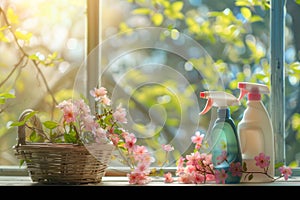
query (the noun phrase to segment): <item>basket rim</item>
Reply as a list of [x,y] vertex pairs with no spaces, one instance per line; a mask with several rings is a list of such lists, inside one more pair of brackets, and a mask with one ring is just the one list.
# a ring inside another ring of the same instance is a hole
[[105,144],[99,143],[95,143],[82,145],[70,143],[27,143],[25,144],[21,144],[13,146],[13,149],[17,151],[20,150],[38,149],[41,150],[54,150],[66,151],[75,150],[73,151],[80,150],[88,150],[90,146],[93,149],[100,149],[110,151],[111,151],[116,147],[111,143],[103,143]]

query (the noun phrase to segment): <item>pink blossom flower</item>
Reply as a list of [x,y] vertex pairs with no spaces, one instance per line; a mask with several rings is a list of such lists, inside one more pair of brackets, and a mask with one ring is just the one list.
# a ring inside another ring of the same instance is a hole
[[173,183],[174,181],[174,180],[171,173],[169,172],[167,173],[165,173],[164,176],[165,180],[163,181],[166,183]]
[[184,170],[186,173],[190,173],[191,174],[196,171],[196,167],[193,165],[187,165]]
[[181,156],[177,161],[177,166],[179,167],[183,167],[185,159],[185,158]]
[[113,114],[114,119],[118,122],[123,123],[127,123],[126,113],[125,109],[120,106],[122,105],[119,105],[116,109],[116,110]]
[[75,107],[79,109],[82,115],[83,116],[90,115],[90,109],[88,105],[83,101],[85,100],[79,99],[81,100],[77,100],[73,102]]
[[208,181],[212,181],[215,180],[215,175],[211,174],[207,174],[206,177],[207,182]]
[[123,129],[121,135],[124,139],[125,138],[130,134],[124,130]]
[[110,139],[115,146],[117,146],[120,140],[120,138],[118,134],[111,133],[109,136]]
[[215,177],[216,183],[220,183],[225,184],[225,181],[228,176],[228,174],[224,171],[226,170],[222,169],[220,170],[216,170],[215,173]]
[[133,152],[135,160],[142,160],[144,156],[148,156],[146,155],[148,152],[148,151],[146,147],[144,146],[136,145],[134,149],[133,148]]
[[150,168],[149,170],[150,163],[144,162],[138,162],[138,163],[135,169],[134,170],[135,173],[142,174],[142,173],[145,174],[149,174],[150,172]]
[[169,144],[165,145],[166,144],[162,144],[162,147],[164,151],[169,152],[174,150],[174,147]]
[[212,154],[201,153],[200,156],[201,161],[202,159],[203,164],[207,165],[208,166],[212,165]]
[[194,177],[194,183],[198,184],[203,183],[204,183],[205,179],[205,176],[204,175],[200,173],[195,172],[193,173]]
[[184,164],[185,158],[184,158],[181,156],[177,161],[176,163],[177,165],[176,175],[178,176],[180,174],[184,172]]
[[185,169],[184,167],[177,167],[176,174],[178,176],[183,173],[184,173]]
[[202,144],[197,144],[199,143],[195,144],[195,149],[199,150],[201,148]]
[[270,162],[270,156],[266,156],[264,153],[260,153],[257,157],[256,155],[254,159],[256,160],[256,166],[258,166],[262,168],[264,168],[268,166],[269,166]]
[[127,174],[127,176],[129,179],[129,183],[131,184],[144,185],[150,182],[151,181],[150,177],[143,173],[138,173],[132,172],[129,174]]
[[110,106],[111,104],[111,100],[106,96],[105,96],[101,98],[101,102],[105,105]]
[[86,115],[82,117],[83,125],[86,131],[92,131],[100,126],[99,125],[94,119],[93,116],[89,115]]
[[144,154],[142,158],[140,158],[142,162],[149,163],[150,166],[150,162],[151,163],[155,162],[155,158],[151,156],[149,152],[145,154]]
[[194,182],[194,176],[193,178],[192,174],[188,173],[180,173],[178,179],[178,181],[179,183],[190,184]]
[[125,138],[125,146],[129,151],[133,151],[134,146],[137,140],[134,134],[132,133],[130,134],[128,134]]
[[63,100],[63,101],[59,103],[56,107],[60,109],[61,110],[62,110],[66,107],[68,106],[72,106],[74,104],[70,101],[72,100],[65,101],[67,100]]
[[217,163],[218,165],[224,162],[225,161],[227,161],[227,152],[226,151],[222,151],[222,154],[216,158],[218,161]]
[[283,166],[281,167],[279,167],[279,172],[280,170],[281,175],[283,175],[285,180],[288,180],[288,177],[293,174],[292,173],[291,167]]
[[236,162],[238,163],[231,163],[230,166],[229,170],[232,174],[232,176],[240,176],[238,177],[242,176],[242,167],[240,162]]
[[200,148],[204,137],[204,134],[201,134],[200,131],[196,131],[195,135],[191,137],[192,142],[198,146],[198,150]]
[[96,101],[98,101],[107,94],[107,92],[106,88],[102,87],[98,88],[93,88],[95,89],[90,91],[91,96],[92,96],[94,97]]
[[194,165],[194,166],[198,164],[200,159],[200,155],[199,152],[194,152],[196,153],[191,153],[190,155],[186,155],[187,162],[186,165]]
[[76,113],[74,111],[73,106],[67,106],[63,108],[63,114],[64,120],[68,123],[75,122],[76,120]]

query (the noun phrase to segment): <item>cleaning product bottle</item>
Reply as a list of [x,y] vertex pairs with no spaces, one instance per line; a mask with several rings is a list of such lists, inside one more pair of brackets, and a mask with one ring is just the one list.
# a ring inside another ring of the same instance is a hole
[[229,106],[238,105],[240,104],[236,97],[228,93],[221,91],[206,91],[204,92],[200,92],[200,98],[204,98],[208,100],[205,107],[201,113],[200,111],[200,115],[202,115],[209,111],[212,106],[217,107],[217,118],[214,122],[210,134],[210,141],[212,157],[212,161],[215,170],[225,170],[226,174],[228,175],[224,183],[240,183],[241,175],[235,171],[232,171],[232,169],[240,169],[242,165],[242,159],[236,127],[231,117]]
[[[274,181],[265,174],[260,172],[265,172],[267,169],[267,174],[272,177],[274,177],[275,166],[274,162],[274,137],[272,123],[268,113],[264,105],[261,100],[261,94],[269,94],[269,89],[266,85],[262,84],[245,82],[239,82],[238,87],[241,91],[238,100],[240,101],[246,93],[248,94],[247,107],[244,112],[242,120],[238,124],[237,128],[242,155],[243,163],[246,164],[246,168],[248,173],[243,173],[242,177],[241,182],[269,182]],[[252,172],[259,172],[257,173],[250,173]]]

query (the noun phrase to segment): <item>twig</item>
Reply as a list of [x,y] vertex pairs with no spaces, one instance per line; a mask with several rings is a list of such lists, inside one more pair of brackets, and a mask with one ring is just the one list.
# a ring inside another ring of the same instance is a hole
[[[22,54],[20,60],[15,64],[13,69],[12,70],[4,80],[0,83],[0,87],[2,87],[9,79],[14,73],[17,68],[26,66],[28,64],[28,60],[31,60],[35,68],[37,69],[38,73],[42,78],[42,79],[47,91],[50,95],[53,101],[53,106],[57,105],[58,104],[53,93],[50,88],[46,79],[46,78],[43,73],[39,67],[39,63],[36,61],[29,58],[29,56],[24,49],[20,44],[18,41],[18,39],[14,33],[12,29],[12,27],[8,20],[6,15],[3,9],[0,6],[0,15],[1,13],[3,14],[3,18],[5,23],[8,27],[9,32],[12,34],[14,41],[21,53]],[[24,65],[21,65],[26,57],[26,59],[27,59]]]

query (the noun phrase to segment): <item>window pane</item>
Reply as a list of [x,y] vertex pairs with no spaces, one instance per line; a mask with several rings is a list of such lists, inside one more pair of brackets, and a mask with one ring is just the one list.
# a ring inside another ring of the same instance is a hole
[[[115,102],[120,102],[128,108],[131,121],[126,128],[137,134],[139,138],[139,142],[148,146],[156,155],[158,165],[164,162],[165,157],[160,145],[170,143],[175,147],[175,151],[168,157],[169,165],[174,166],[179,156],[190,153],[194,147],[190,138],[198,131],[207,134],[215,118],[215,109],[210,113],[204,116],[199,116],[199,112],[204,108],[205,101],[199,98],[199,92],[205,90],[225,90],[237,96],[240,95],[236,85],[240,81],[260,82],[270,86],[269,41],[270,36],[269,25],[269,10],[265,8],[263,4],[252,6],[236,4],[232,1],[139,1],[130,2],[116,0],[112,1],[103,1],[102,10],[102,28],[103,44],[101,48],[102,62],[101,84],[106,86],[110,92],[114,94]],[[232,107],[232,116],[237,124],[241,118],[246,105],[244,99],[241,107]],[[263,98],[265,106],[269,108],[270,96],[266,94]],[[203,145],[203,151],[209,151]]]
[[[115,0],[113,4],[103,0],[102,10],[103,28],[102,36],[105,42],[102,49],[103,63],[103,69],[102,84],[107,85],[111,92],[120,92],[133,98],[129,100],[127,96],[115,95],[116,100],[125,99],[131,116],[132,122],[127,128],[140,135],[140,141],[146,142],[149,146],[153,145],[153,151],[157,151],[157,157],[163,157],[159,151],[155,149],[162,143],[170,143],[179,149],[169,160],[173,161],[181,155],[191,151],[190,137],[198,130],[207,133],[215,116],[200,116],[196,115],[204,106],[205,102],[198,98],[199,91],[224,89],[238,96],[237,82],[244,81],[263,83],[271,87],[270,76],[270,16],[269,3],[259,2],[252,6],[250,2],[234,1],[184,1],[180,3],[173,1],[135,1],[131,3]],[[298,166],[299,155],[298,151],[299,113],[298,105],[299,83],[299,50],[297,29],[298,11],[299,5],[291,1],[287,1],[285,34],[286,90],[286,139],[285,144],[286,164],[292,166]],[[232,114],[237,124],[241,119],[245,106],[245,100],[240,108],[232,107]],[[168,40],[153,39],[160,31],[164,38],[171,38],[177,46],[173,49],[173,43]],[[270,95],[264,95],[263,101],[270,113]],[[282,144],[276,144],[278,149],[284,150]],[[179,73],[185,81],[178,80]],[[171,73],[171,69],[177,72],[177,76]],[[136,102],[144,106],[139,107]],[[176,96],[180,101],[176,102]],[[156,146],[153,141],[157,142]],[[147,39],[151,44],[147,43]]]
[[[86,35],[85,27],[86,25],[86,0],[80,0],[73,1],[69,0],[55,0],[51,1],[41,0],[31,0],[25,1],[17,0],[1,1],[0,26],[0,47],[1,51],[0,58],[0,93],[9,92],[14,93],[16,98],[7,100],[6,104],[0,104],[1,115],[0,126],[0,165],[19,165],[19,162],[14,155],[12,148],[16,143],[17,133],[16,129],[7,129],[7,122],[17,120],[22,111],[29,108],[39,111],[43,120],[52,118],[50,114],[53,108],[54,102],[50,94],[55,96],[56,101],[72,97],[72,92],[74,80],[78,69],[83,61],[85,55]],[[39,65],[35,65],[32,61],[25,59],[21,60],[23,51],[18,50],[17,41],[27,54],[32,56]],[[17,35],[18,39],[16,42],[10,30]],[[8,29],[5,16],[11,25],[11,29]],[[12,73],[8,81],[3,81]],[[43,77],[48,82],[46,87]],[[47,91],[47,85],[51,93]]]
[[285,122],[286,132],[285,139],[286,163],[298,168],[300,159],[299,155],[300,151],[300,142],[299,138],[300,130],[300,109],[299,105],[300,93],[299,89],[300,71],[299,72],[300,66],[299,62],[300,54],[300,41],[299,28],[297,24],[300,24],[299,17],[300,17],[299,12],[300,6],[293,1],[287,1],[286,7],[287,11],[286,19],[285,42],[286,43],[285,56],[286,67],[285,74],[285,91],[286,95],[285,102],[286,100]]

